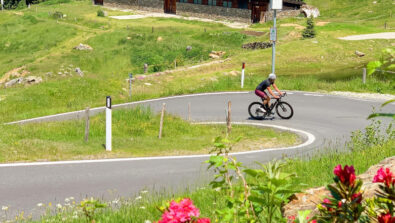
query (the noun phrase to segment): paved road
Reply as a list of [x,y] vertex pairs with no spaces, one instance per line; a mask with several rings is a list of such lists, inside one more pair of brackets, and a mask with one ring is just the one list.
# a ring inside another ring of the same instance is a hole
[[354,35],[345,37],[341,37],[338,39],[347,40],[362,40],[379,39],[395,39],[395,32],[386,32],[382,33],[367,34],[361,35]]
[[[130,196],[145,188],[165,189],[170,190],[183,188],[187,185],[196,185],[198,181],[203,182],[207,179],[206,166],[202,163],[207,157],[194,157],[128,160],[122,160],[107,162],[89,162],[30,165],[0,165],[0,205],[9,206],[10,214],[14,213],[18,210],[27,213],[38,210],[36,203],[64,203],[64,198],[72,196],[79,199],[89,196],[102,197],[106,199],[113,199],[117,196]],[[299,129],[312,133],[317,139],[308,146],[291,150],[275,150],[239,155],[238,159],[248,164],[257,161],[263,162],[282,157],[285,154],[292,156],[297,155],[302,156],[308,154],[317,149],[323,149],[329,145],[337,142],[341,145],[350,135],[351,131],[364,128],[369,122],[365,119],[374,107],[379,107],[381,102],[367,101],[351,99],[338,96],[323,95],[312,93],[294,92],[285,99],[294,106],[295,116],[290,120],[282,120],[277,117],[271,120],[259,121],[258,123],[272,124]],[[187,117],[187,104],[191,103],[192,113],[192,119],[196,121],[224,121],[225,109],[228,100],[232,100],[232,115],[234,121],[247,122],[257,122],[249,119],[247,111],[248,104],[257,98],[251,93],[242,93],[196,95],[171,98],[114,106],[114,108],[127,108],[141,104],[149,106],[158,112],[163,102],[167,103],[167,110],[182,117]],[[63,120],[80,117],[82,112],[71,113],[24,121],[33,122],[57,120]],[[104,108],[96,108],[92,113],[102,112]],[[395,106],[390,104],[385,110],[393,110]]]

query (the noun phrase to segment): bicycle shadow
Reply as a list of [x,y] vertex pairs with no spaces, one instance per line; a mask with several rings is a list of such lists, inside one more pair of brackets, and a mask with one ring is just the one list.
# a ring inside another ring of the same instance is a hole
[[265,121],[265,120],[267,121],[271,121],[277,119],[274,117],[266,117],[262,119],[255,119],[250,117],[246,120],[253,121]]

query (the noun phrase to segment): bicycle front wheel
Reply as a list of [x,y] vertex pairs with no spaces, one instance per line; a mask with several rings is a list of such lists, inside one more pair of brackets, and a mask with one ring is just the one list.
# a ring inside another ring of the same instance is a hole
[[263,104],[258,102],[254,102],[249,105],[248,111],[250,115],[253,119],[261,120],[265,118],[266,117],[266,113],[264,109],[263,108]]
[[276,111],[278,115],[279,116],[283,119],[290,119],[293,115],[294,114],[292,106],[286,102],[279,102],[276,107]]

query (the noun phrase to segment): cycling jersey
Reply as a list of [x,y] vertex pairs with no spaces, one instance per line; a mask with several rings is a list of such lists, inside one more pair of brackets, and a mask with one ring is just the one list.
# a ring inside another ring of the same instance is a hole
[[274,84],[270,82],[269,79],[267,79],[263,81],[257,86],[256,90],[264,91],[269,87],[271,87],[269,86]]

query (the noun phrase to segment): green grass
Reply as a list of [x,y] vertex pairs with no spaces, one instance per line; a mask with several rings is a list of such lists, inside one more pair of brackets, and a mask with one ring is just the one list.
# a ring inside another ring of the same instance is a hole
[[[90,124],[90,134],[88,143],[84,142],[85,120],[18,125],[0,125],[0,162],[7,162],[30,161],[87,159],[100,158],[125,157],[201,154],[208,154],[212,146],[212,142],[215,136],[225,136],[226,127],[222,125],[199,125],[191,124],[175,116],[167,115],[164,121],[163,138],[158,139],[160,117],[144,107],[130,110],[115,110],[113,116],[113,152],[106,152],[103,146],[105,142],[105,121],[104,114],[92,117]],[[261,129],[254,127],[234,125],[231,135],[243,136],[243,140],[235,146],[235,151],[243,151],[254,150],[271,147],[279,147],[292,145],[302,142],[298,135],[288,132],[282,132],[270,129]]]
[[[113,208],[109,208],[103,211],[99,211],[95,218],[96,222],[144,222],[149,219],[152,222],[160,218],[160,213],[157,209],[164,201],[180,197],[188,197],[192,199],[201,212],[201,216],[209,217],[213,220],[215,216],[214,212],[215,208],[224,206],[224,197],[220,194],[206,187],[198,187],[196,188],[183,188],[183,192],[178,192],[168,191],[141,193],[136,195],[136,197],[141,196],[141,199],[129,198],[122,199],[116,204],[112,203]],[[376,164],[384,159],[395,155],[394,146],[395,148],[395,141],[392,139],[380,145],[373,146],[362,150],[358,149],[353,152],[349,151],[345,152],[337,152],[333,151],[325,154],[318,154],[307,160],[290,160],[286,167],[286,171],[293,172],[298,175],[297,182],[305,184],[305,186],[300,186],[300,189],[326,185],[327,184],[333,182],[333,169],[337,164],[348,165],[354,165],[358,175],[364,172],[371,166]],[[81,212],[76,209],[71,208],[63,211],[54,216],[46,215],[41,222],[48,220],[51,222],[67,221],[65,222],[84,222],[86,221]],[[75,214],[77,218],[73,218],[73,209]]]

